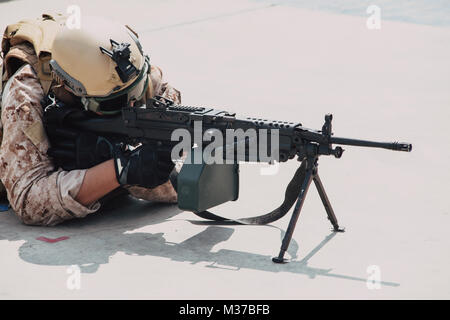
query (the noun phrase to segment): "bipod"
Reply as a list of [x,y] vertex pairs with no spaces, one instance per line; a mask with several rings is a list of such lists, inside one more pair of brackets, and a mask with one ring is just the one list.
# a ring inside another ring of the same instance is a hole
[[277,257],[272,258],[272,261],[276,263],[285,263],[288,261],[283,257],[288,248],[297,222],[306,197],[309,188],[312,181],[314,182],[326,211],[328,218],[332,224],[334,232],[344,232],[344,228],[339,228],[338,222],[324,188],[318,173],[318,155],[313,156],[309,156],[305,159],[306,163],[305,173],[301,188],[285,235],[283,239],[280,251]]

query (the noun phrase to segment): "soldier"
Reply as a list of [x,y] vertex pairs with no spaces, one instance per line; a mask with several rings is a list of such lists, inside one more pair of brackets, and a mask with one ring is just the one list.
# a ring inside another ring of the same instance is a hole
[[[61,15],[44,15],[36,20],[25,20],[7,27],[2,41],[3,63],[3,82],[1,122],[3,129],[3,136],[0,152],[0,178],[4,185],[10,205],[23,223],[33,225],[54,225],[68,219],[79,218],[98,211],[101,206],[101,199],[118,190],[128,190],[132,195],[142,199],[173,203],[177,202],[177,194],[168,177],[175,167],[170,158],[170,152],[156,151],[146,145],[133,148],[113,143],[107,138],[75,130],[66,125],[65,116],[89,113],[104,116],[120,113],[120,108],[127,105],[138,106],[154,95],[162,95],[180,104],[180,92],[164,81],[161,69],[150,64],[149,58],[144,54],[136,33],[130,27],[119,25],[105,19],[84,17],[80,29],[71,29],[65,26],[65,18]],[[42,101],[56,101],[60,103],[51,105]]]

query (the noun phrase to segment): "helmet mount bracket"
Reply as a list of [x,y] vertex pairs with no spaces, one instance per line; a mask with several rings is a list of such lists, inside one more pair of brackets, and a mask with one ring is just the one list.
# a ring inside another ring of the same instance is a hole
[[117,65],[115,69],[119,76],[122,82],[124,83],[128,82],[130,78],[138,74],[137,68],[131,63],[130,58],[130,54],[131,52],[129,48],[130,44],[128,43],[119,43],[111,39],[110,40],[111,45],[113,50],[108,50],[102,47],[99,47],[101,52],[105,54],[111,58]]

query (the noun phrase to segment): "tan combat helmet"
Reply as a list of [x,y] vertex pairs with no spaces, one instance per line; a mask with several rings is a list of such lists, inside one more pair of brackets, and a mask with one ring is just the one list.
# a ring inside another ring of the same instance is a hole
[[132,102],[141,100],[144,96],[147,89],[150,69],[149,60],[144,54],[136,34],[129,28],[100,17],[90,17],[83,16],[80,29],[64,27],[56,36],[52,48],[52,58],[50,64],[54,78],[68,90],[80,98],[84,108],[102,114],[113,114],[119,112],[121,108]]

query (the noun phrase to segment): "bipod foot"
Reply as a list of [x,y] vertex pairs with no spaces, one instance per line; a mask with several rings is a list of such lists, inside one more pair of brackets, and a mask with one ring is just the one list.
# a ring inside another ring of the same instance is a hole
[[332,231],[335,232],[341,232],[341,233],[345,232],[345,227],[333,227]]
[[278,256],[277,257],[273,257],[272,260],[274,263],[283,264],[287,263],[288,261],[288,259],[285,259],[284,256],[286,251],[282,249],[281,249]]
[[275,263],[280,264],[284,264],[288,263],[288,259],[276,257],[273,257],[272,260]]

